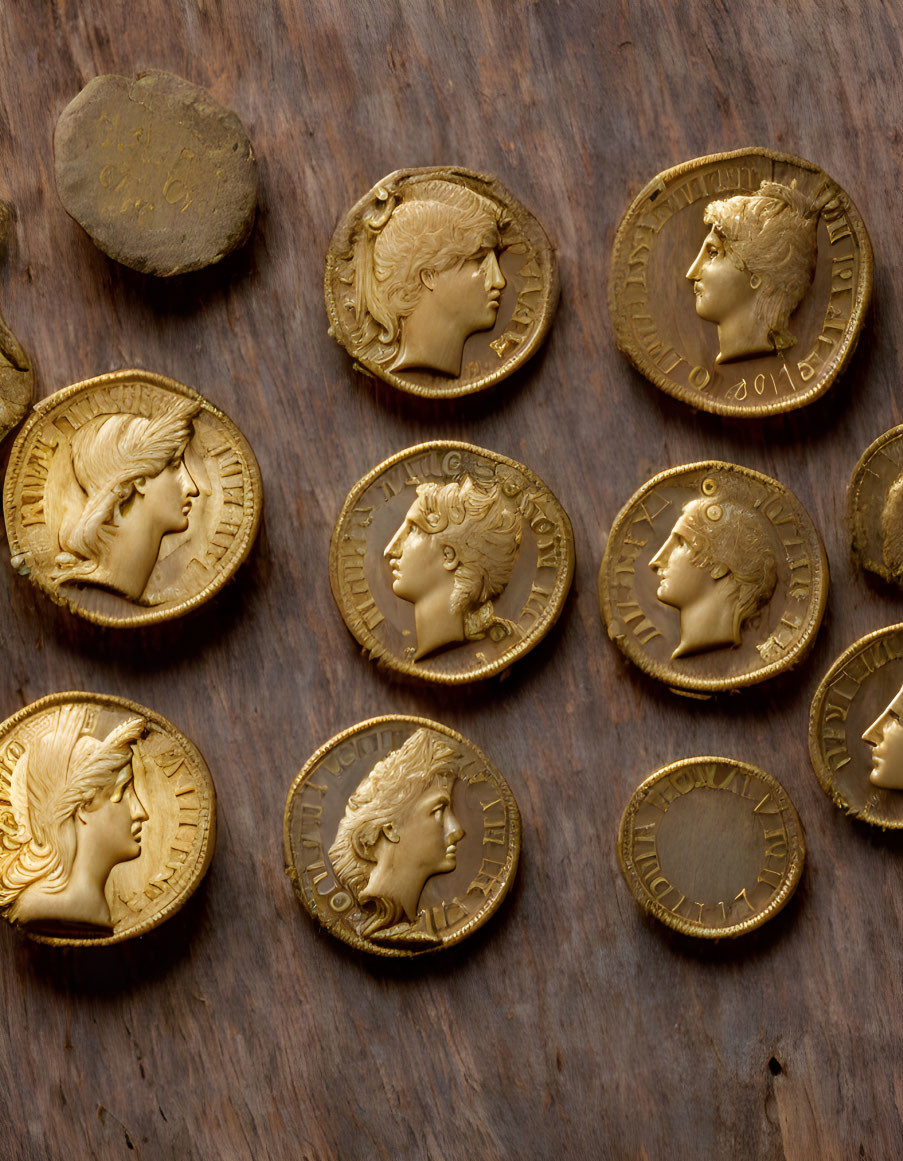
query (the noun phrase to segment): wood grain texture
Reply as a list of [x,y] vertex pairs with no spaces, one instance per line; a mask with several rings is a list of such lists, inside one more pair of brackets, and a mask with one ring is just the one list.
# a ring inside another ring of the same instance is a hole
[[[35,364],[39,395],[107,370],[140,365],[191,384],[236,420],[257,452],[267,497],[264,524],[253,558],[213,605],[185,622],[130,634],[93,628],[53,606],[7,568],[0,573],[4,645],[0,713],[66,687],[113,692],[154,707],[188,734],[208,759],[221,803],[218,849],[206,884],[181,915],[136,944],[79,954],[54,952],[0,931],[2,1156],[20,1159],[486,1159],[653,1161],[692,1158],[883,1161],[903,1153],[903,976],[900,967],[902,841],[845,820],[820,791],[806,757],[807,710],[819,678],[845,646],[869,630],[903,619],[903,595],[853,570],[843,515],[847,479],[866,444],[902,418],[900,332],[902,21],[898,5],[871,0],[769,0],[741,7],[721,0],[518,2],[147,0],[141,5],[51,0],[0,6],[0,194],[18,214],[0,284],[3,313]],[[686,158],[752,144],[811,157],[851,193],[871,232],[877,263],[872,313],[848,374],[816,405],[755,424],[695,413],[647,384],[616,352],[605,308],[608,255],[619,215],[651,175]],[[361,657],[333,605],[326,569],[330,531],[347,491],[364,472],[395,451],[430,437],[468,440],[518,459],[537,470],[570,512],[579,562],[572,598],[555,632],[505,679],[470,689],[422,689],[390,680]],[[296,903],[281,864],[281,822],[287,788],[305,759],[331,735],[365,717],[393,711],[435,717],[474,740],[508,777],[524,816],[524,851],[516,890],[491,926],[441,959],[409,965],[365,960],[318,931]],[[321,287],[324,254],[339,214],[391,169],[451,162],[497,175],[541,220],[558,244],[563,298],[544,350],[505,385],[448,405],[417,400],[358,376],[327,334]],[[813,653],[799,672],[734,697],[704,703],[677,697],[633,669],[603,637],[594,582],[608,527],[621,505],[653,471],[708,457],[734,460],[782,480],[804,502],[824,537],[834,577],[827,618]],[[261,209],[251,243],[216,269],[163,284],[113,264],[64,213],[55,193],[50,139],[57,114],[94,74],[165,68],[206,87],[246,123],[260,161]],[[715,751],[753,762],[783,781],[805,824],[810,859],[797,897],[776,921],[736,945],[700,946],[642,918],[616,867],[616,825],[631,791],[651,770],[680,757]]]

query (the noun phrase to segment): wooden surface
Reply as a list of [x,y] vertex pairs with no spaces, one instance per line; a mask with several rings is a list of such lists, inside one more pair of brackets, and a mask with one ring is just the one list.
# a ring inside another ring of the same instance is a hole
[[[115,692],[156,708],[191,736],[213,770],[221,802],[219,845],[206,884],[181,916],[136,944],[79,954],[52,952],[0,931],[3,1013],[1,1153],[4,1158],[281,1159],[760,1159],[881,1160],[902,1155],[903,1047],[901,839],[847,821],[819,790],[806,755],[806,716],[817,682],[843,648],[866,631],[903,619],[903,596],[853,571],[843,517],[846,483],[862,449],[901,416],[901,8],[875,0],[647,3],[268,0],[9,3],[0,6],[0,191],[19,215],[0,287],[3,312],[34,360],[41,395],[102,371],[140,365],[189,383],[226,410],[253,443],[263,474],[267,508],[258,547],[237,581],[203,614],[150,632],[101,631],[57,609],[9,569],[0,572],[4,644],[0,712],[66,687]],[[871,317],[850,371],[821,401],[790,417],[752,424],[695,413],[646,384],[615,352],[606,310],[607,257],[620,213],[656,171],[694,156],[751,144],[770,146],[816,160],[852,194],[872,234],[877,270]],[[328,535],[347,491],[364,472],[395,450],[433,436],[473,440],[539,470],[571,514],[579,565],[569,605],[553,635],[504,679],[467,690],[421,689],[388,680],[362,658],[334,608],[327,578]],[[523,810],[524,850],[517,889],[490,927],[441,959],[407,965],[364,959],[317,930],[295,900],[281,866],[281,819],[290,780],[316,746],[359,719],[392,710],[434,716],[473,739],[506,774]],[[378,178],[399,166],[455,163],[496,174],[543,222],[559,246],[563,298],[544,351],[504,386],[458,403],[428,404],[359,377],[327,334],[321,287],[324,254],[337,217]],[[799,672],[742,695],[706,703],[679,698],[633,669],[603,637],[594,582],[608,527],[623,501],[656,469],[714,455],[778,476],[807,505],[826,542],[834,583],[815,651]],[[168,68],[207,88],[246,122],[260,161],[261,211],[251,243],[216,270],[162,284],[112,264],[64,213],[53,189],[51,135],[57,113],[94,74]],[[615,828],[633,787],[660,764],[702,751],[737,755],[780,778],[804,819],[810,854],[801,889],[782,917],[735,945],[697,945],[642,918],[616,867]]]

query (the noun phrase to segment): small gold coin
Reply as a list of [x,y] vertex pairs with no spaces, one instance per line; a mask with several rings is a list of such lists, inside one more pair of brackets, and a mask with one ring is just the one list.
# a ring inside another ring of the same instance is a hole
[[388,956],[414,956],[456,944],[481,926],[498,909],[514,878],[520,850],[520,818],[514,798],[504,778],[477,747],[449,728],[423,718],[403,716],[374,717],[336,735],[309,759],[289,790],[284,820],[285,869],[302,904],[331,934],[361,950]]
[[887,580],[903,586],[903,426],[898,426],[884,433],[866,449],[855,468],[848,490],[848,518],[851,530],[853,555],[860,565]]
[[66,388],[37,403],[14,443],[4,486],[4,512],[13,566],[58,603],[93,622],[122,627],[143,625],[179,616],[211,597],[229,580],[250,551],[258,526],[263,499],[259,470],[250,446],[231,421],[197,392],[166,377],[139,369],[106,374]]
[[754,470],[718,461],[705,461],[668,469],[646,482],[618,514],[608,539],[599,574],[599,601],[608,634],[624,654],[645,672],[679,690],[707,693],[733,690],[765,680],[796,665],[812,647],[826,605],[829,569],[820,537],[799,501],[782,484]]
[[204,90],[176,75],[150,70],[134,78],[115,75],[96,76],[63,110],[54,133],[56,183],[63,206],[108,257],[142,272],[163,277],[185,273],[216,263],[247,240],[252,228],[257,200],[256,162],[247,132],[237,116],[213,100]]
[[528,468],[499,454],[464,443],[437,440],[400,451],[373,469],[351,490],[336,524],[330,548],[330,579],[335,599],[351,633],[380,665],[421,679],[450,684],[469,682],[500,673],[539,642],[560,615],[574,572],[574,541],[569,519],[546,485]]
[[325,295],[331,333],[362,369],[407,392],[430,397],[456,397],[486,388],[510,374],[536,352],[549,327],[558,297],[557,263],[553,246],[539,222],[494,178],[454,167],[395,170],[367,193],[351,210],[337,228],[326,256]]
[[903,623],[877,630],[857,641],[836,660],[818,688],[809,714],[809,756],[819,781],[836,806],[867,823],[890,829],[903,828]]
[[178,911],[195,890],[208,868],[215,842],[215,793],[209,770],[195,746],[164,717],[123,698],[69,691],[52,695],[31,704],[0,724],[0,911],[35,940],[50,944],[80,946],[113,944],[149,931]]
[[805,849],[801,823],[787,793],[773,776],[747,763],[723,757],[696,757],[674,762],[650,775],[635,791],[622,817],[618,839],[618,857],[629,887],[644,910],[685,935],[714,939],[738,936],[757,928],[782,909],[798,885],[804,863]]
[[609,307],[618,347],[641,373],[663,390],[694,407],[726,415],[755,417],[797,409],[822,395],[840,373],[856,346],[871,292],[873,261],[869,238],[860,215],[847,194],[824,171],[807,161],[765,149],[747,149],[695,159],[660,173],[639,193],[622,219],[616,235],[609,284]]

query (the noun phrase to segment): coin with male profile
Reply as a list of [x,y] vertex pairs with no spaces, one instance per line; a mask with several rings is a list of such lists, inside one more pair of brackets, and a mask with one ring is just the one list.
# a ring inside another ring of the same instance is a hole
[[455,731],[426,719],[401,715],[381,717],[362,722],[331,739],[308,760],[289,791],[284,820],[285,869],[303,906],[333,935],[359,949],[386,956],[415,956],[456,944],[480,927],[498,909],[514,878],[520,850],[520,817],[508,783],[480,750]]
[[611,529],[599,573],[599,604],[609,636],[636,666],[677,690],[704,694],[734,690],[768,679],[796,665],[811,648],[825,609],[828,583],[827,561],[820,537],[800,502],[782,484],[754,470],[716,460],[670,468],[647,481],[620,511]]
[[247,240],[253,224],[257,200],[256,160],[248,135],[238,116],[215,101],[207,92],[183,78],[161,71],[149,70],[134,77],[104,75],[92,78],[60,115],[54,134],[54,158],[57,189],[64,208],[108,257],[144,273],[164,277],[187,273],[218,262]]
[[351,633],[379,665],[424,680],[450,684],[469,682],[503,672],[544,637],[561,612],[574,572],[574,540],[568,517],[550,490],[530,469],[502,455],[464,443],[435,440],[398,453],[381,463],[355,485],[345,502],[334,530],[330,551],[330,579],[336,602]]
[[609,304],[617,345],[639,371],[661,389],[696,408],[728,415],[757,417],[796,409],[821,396],[843,370],[857,343],[871,292],[873,262],[869,236],[852,200],[823,170],[808,161],[757,147],[698,158],[661,172],[636,196],[617,229],[610,275]]
[[553,247],[539,222],[494,178],[455,167],[397,170],[381,181],[352,208],[337,228],[326,256],[325,293],[330,332],[362,369],[409,393],[435,397],[455,397],[483,389],[512,373],[536,351],[549,327],[558,297],[557,263]]
[[868,446],[854,469],[847,494],[847,507],[853,556],[862,567],[890,582],[903,586],[903,426],[897,426],[885,432]]
[[643,910],[683,934],[710,940],[744,935],[765,923],[785,906],[799,883],[806,854],[801,822],[785,790],[773,776],[748,763],[724,757],[694,757],[674,762],[650,775],[634,792],[621,819],[618,838],[619,863],[632,892]]
[[14,442],[4,487],[4,512],[13,566],[59,604],[94,622],[121,627],[142,625],[181,615],[211,597],[230,579],[249,552],[258,528],[262,502],[260,475],[252,450],[234,424],[218,409],[189,387],[147,371],[131,370],[107,374],[64,389],[38,403]]
[[0,725],[0,912],[30,937],[44,943],[79,946],[112,944],[148,932],[176,912],[195,890],[210,864],[215,840],[215,792],[209,771],[196,747],[164,717],[123,698],[70,691],[52,695],[27,706]]
[[875,631],[855,642],[835,661],[817,689],[809,714],[809,756],[820,784],[838,808],[863,821],[886,829],[903,829],[903,625],[897,624]]

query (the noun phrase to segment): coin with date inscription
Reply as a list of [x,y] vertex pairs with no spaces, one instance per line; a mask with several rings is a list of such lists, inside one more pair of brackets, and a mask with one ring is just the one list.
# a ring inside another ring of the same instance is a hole
[[81,946],[113,944],[146,933],[174,914],[194,892],[207,870],[215,843],[215,793],[210,773],[199,751],[175,726],[160,715],[121,697],[68,691],[51,695],[23,708],[0,725],[0,912],[30,937],[46,944]]
[[364,721],[332,738],[309,759],[290,789],[284,817],[285,868],[303,905],[331,934],[361,950],[388,956],[416,956],[458,943],[482,925],[498,908],[514,880],[520,849],[520,817],[511,791],[501,774],[475,745],[445,726],[418,717],[388,716]]
[[734,690],[766,680],[796,665],[812,646],[824,612],[828,586],[828,566],[821,539],[802,505],[784,485],[752,469],[713,460],[667,469],[646,482],[616,516],[599,571],[599,597],[602,616],[610,637],[634,665],[677,690],[703,694]]
[[760,926],[783,908],[797,887],[804,866],[805,848],[801,823],[785,790],[772,775],[748,763],[724,757],[694,757],[675,762],[650,775],[633,794],[621,820],[618,838],[619,862],[632,893],[645,911],[683,934],[710,939],[740,936]]
[[615,240],[609,283],[609,307],[618,347],[642,374],[664,391],[697,408],[726,415],[756,417],[797,409],[822,395],[841,372],[856,346],[871,293],[873,260],[866,227],[848,194],[816,164],[767,149],[752,148],[694,159],[656,175],[635,198],[620,223]]
[[342,508],[330,545],[330,577],[333,593],[349,631],[379,665],[424,680],[457,685],[501,673],[542,639],[559,617],[571,583],[574,567],[574,540],[568,516],[547,486],[530,469],[502,455],[464,443],[437,440],[401,451],[381,463],[355,485]]
[[351,209],[336,229],[326,258],[325,295],[331,333],[361,369],[409,393],[439,398],[456,397],[486,388],[510,374],[535,353],[548,331],[559,294],[555,250],[537,219],[494,178],[457,167],[396,170],[376,185]]
[[13,444],[4,487],[4,513],[13,567],[59,604],[96,623],[122,627],[142,625],[182,615],[218,592],[246,558],[257,531],[263,501],[259,470],[251,448],[233,423],[217,408],[192,389],[165,377],[139,369],[102,375],[56,392],[36,405]]
[[896,624],[871,633],[852,644],[834,663],[817,689],[811,708],[809,726],[809,749],[811,762],[822,788],[842,811],[865,822],[887,829],[903,829],[903,625]]

